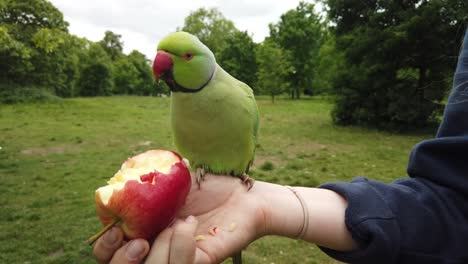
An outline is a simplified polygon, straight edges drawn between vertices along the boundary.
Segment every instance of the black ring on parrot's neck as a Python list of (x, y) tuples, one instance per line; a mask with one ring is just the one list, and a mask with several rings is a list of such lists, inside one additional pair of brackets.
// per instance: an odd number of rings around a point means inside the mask
[(201, 86), (200, 88), (196, 89), (191, 89), (183, 87), (178, 84), (174, 82), (173, 85), (168, 85), (170, 88), (171, 92), (175, 92), (190, 93), (196, 93), (200, 91), (206, 86), (208, 82)]
[(173, 77), (173, 75), (171, 71), (170, 73), (170, 81), (166, 81), (166, 83), (169, 87), (172, 93), (173, 92), (192, 93), (196, 93), (202, 90), (211, 80), (216, 70), (216, 67), (212, 72), (212, 73), (209, 79), (200, 87), (196, 89), (192, 89), (186, 88), (178, 84)]

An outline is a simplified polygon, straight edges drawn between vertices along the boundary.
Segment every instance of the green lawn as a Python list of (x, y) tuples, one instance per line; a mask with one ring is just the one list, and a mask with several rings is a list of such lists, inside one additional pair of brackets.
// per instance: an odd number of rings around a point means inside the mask
[[(36, 105), (32, 104), (0, 106), (0, 263), (94, 263), (90, 247), (83, 241), (101, 227), (94, 209), (94, 190), (105, 183), (115, 172), (127, 157), (151, 148), (173, 148), (169, 123), (169, 98), (131, 97), (109, 97), (111, 98), (68, 99), (58, 103)], [(258, 102), (261, 115), (260, 139), (255, 165), (251, 173), (257, 179), (283, 184), (312, 186), (329, 181), (348, 181), (358, 175), (388, 182), (396, 178), (405, 176), (408, 156), (413, 144), (432, 135), (398, 135), (354, 127), (337, 127), (332, 124), (329, 113), (333, 105), (317, 98), (297, 101), (279, 100), (273, 104), (266, 98), (260, 98)], [(244, 253), (245, 263), (335, 263), (313, 245), (293, 240), (274, 237), (267, 237), (251, 244)]]

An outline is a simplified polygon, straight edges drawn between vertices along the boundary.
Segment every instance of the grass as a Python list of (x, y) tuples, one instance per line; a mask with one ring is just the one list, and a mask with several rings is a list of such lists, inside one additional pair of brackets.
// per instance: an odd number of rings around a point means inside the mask
[[(94, 190), (105, 182), (128, 156), (153, 148), (173, 148), (169, 123), (169, 98), (131, 97), (109, 97), (111, 98), (68, 99), (46, 104), (23, 104), (0, 106), (0, 263), (94, 263), (91, 248), (83, 241), (101, 227), (94, 209)], [(279, 100), (272, 104), (269, 97), (257, 99), (261, 115), (260, 139), (255, 163), (251, 173), (256, 179), (290, 185), (314, 186), (328, 181), (348, 181), (359, 174), (387, 182), (406, 175), (406, 166), (412, 145), (432, 135), (399, 135), (356, 127), (337, 127), (332, 124), (329, 114), (332, 105), (324, 100), (314, 99), (295, 101)], [(251, 244), (244, 253), (245, 263), (336, 263), (314, 246), (303, 242), (277, 237), (265, 237)]]

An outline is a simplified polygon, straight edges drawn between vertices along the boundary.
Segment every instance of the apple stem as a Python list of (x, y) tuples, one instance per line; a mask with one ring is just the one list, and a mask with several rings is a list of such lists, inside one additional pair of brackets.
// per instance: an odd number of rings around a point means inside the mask
[(91, 245), (104, 234), (104, 233), (110, 229), (114, 226), (121, 222), (121, 218), (117, 218), (112, 222), (110, 223), (103, 228), (97, 233), (89, 238), (87, 241), (88, 244)]

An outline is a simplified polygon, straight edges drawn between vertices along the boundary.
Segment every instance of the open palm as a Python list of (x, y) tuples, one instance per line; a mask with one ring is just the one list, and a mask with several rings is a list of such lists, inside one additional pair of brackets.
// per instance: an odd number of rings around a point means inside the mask
[(227, 176), (213, 175), (207, 174), (201, 184), (201, 188), (195, 183), (192, 184), (192, 188), (184, 206), (178, 215), (182, 218), (192, 215), (196, 217), (199, 223), (196, 232), (199, 239), (196, 245), (196, 254), (198, 259), (203, 263), (218, 263), (241, 250), (252, 241), (264, 234), (264, 228), (261, 224), (264, 217), (258, 198), (254, 196), (255, 187), (248, 192), (246, 187), (238, 178)]

